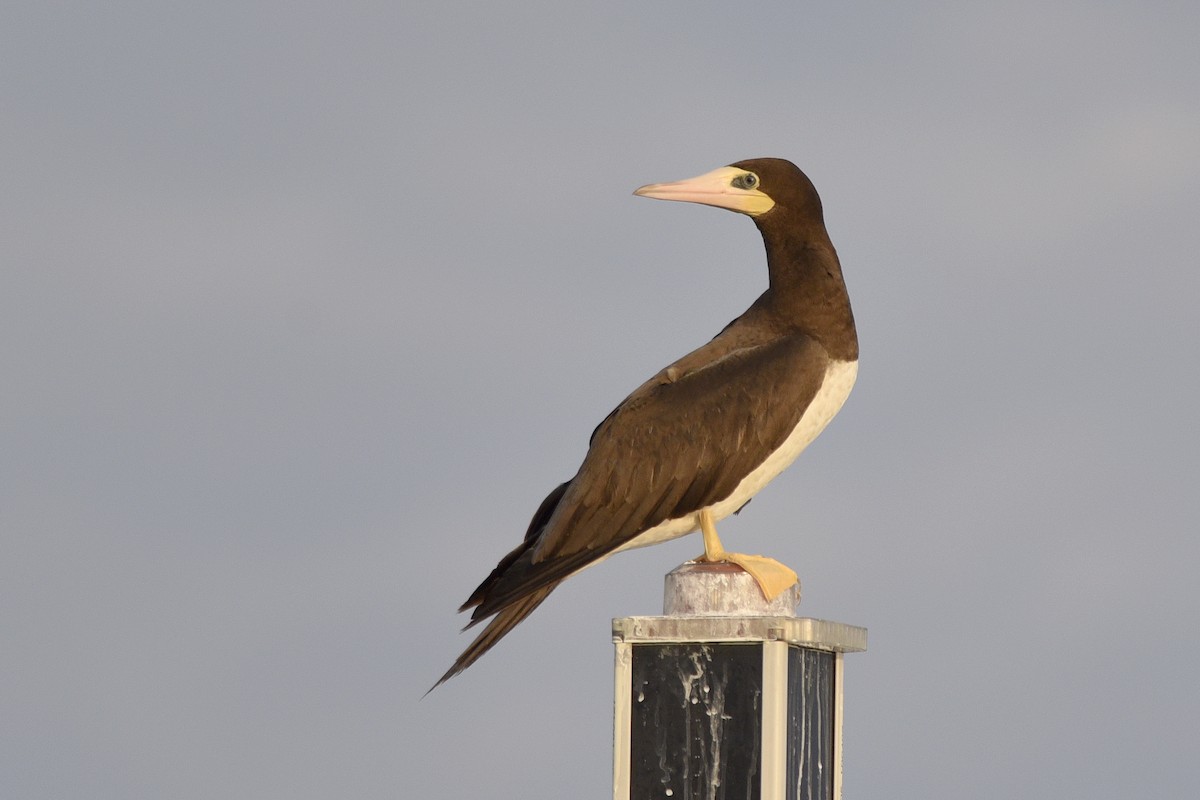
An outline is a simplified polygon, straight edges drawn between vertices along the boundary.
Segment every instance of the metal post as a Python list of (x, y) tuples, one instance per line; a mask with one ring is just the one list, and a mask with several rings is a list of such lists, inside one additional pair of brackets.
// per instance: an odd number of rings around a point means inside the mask
[(646, 800), (650, 798), (768, 800), (841, 800), (842, 653), (866, 650), (866, 629), (793, 615), (800, 598), (799, 585), (769, 604), (751, 577), (732, 564), (687, 563), (666, 576), (663, 616), (613, 619), (615, 686), (613, 800)]

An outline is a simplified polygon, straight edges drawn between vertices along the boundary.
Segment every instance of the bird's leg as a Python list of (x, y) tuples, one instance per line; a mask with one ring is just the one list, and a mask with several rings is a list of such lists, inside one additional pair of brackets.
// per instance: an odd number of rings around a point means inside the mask
[(700, 511), (698, 516), (704, 544), (705, 552), (702, 560), (709, 562), (716, 562), (725, 561), (727, 554), (720, 541), (709, 509), (705, 508)]
[(788, 567), (776, 560), (762, 556), (726, 552), (719, 539), (710, 511), (706, 508), (701, 510), (697, 515), (704, 542), (705, 553), (694, 560), (711, 562), (727, 562), (737, 564), (755, 579), (767, 600), (773, 600), (798, 581), (796, 573)]

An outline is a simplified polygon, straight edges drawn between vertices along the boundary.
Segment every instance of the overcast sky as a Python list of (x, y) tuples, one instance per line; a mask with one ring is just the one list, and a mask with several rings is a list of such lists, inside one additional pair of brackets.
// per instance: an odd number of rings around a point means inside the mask
[(662, 575), (701, 549), (698, 537), (621, 555), (574, 578), (475, 667), (420, 699), (469, 640), (454, 609), (520, 537), (545, 492), (575, 472), (595, 423), (647, 376), (717, 333), (766, 287), (761, 241), (749, 220), (720, 210), (631, 197), (637, 185), (692, 176), (740, 159), (773, 155), (794, 160), (817, 184), (854, 304), (862, 350), (858, 385), (841, 414), (801, 459), (720, 530), (731, 549), (769, 553), (796, 568), (805, 587), (800, 613), (868, 627), (869, 651), (847, 657), (846, 797), (1191, 797), (1200, 783), (1198, 665), (1200, 302), (1200, 6), (1194, 2), (653, 4), (121, 3), (10, 4), (0, 22), (0, 797), (28, 799), (602, 798), (611, 795), (612, 617), (660, 613)]

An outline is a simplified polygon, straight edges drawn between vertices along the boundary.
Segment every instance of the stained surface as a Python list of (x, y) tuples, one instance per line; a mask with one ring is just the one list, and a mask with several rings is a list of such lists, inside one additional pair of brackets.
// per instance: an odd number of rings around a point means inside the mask
[(834, 733), (833, 727), (834, 658), (833, 653), (791, 646), (788, 653), (788, 697), (787, 800), (832, 800), (833, 750)]
[(683, 800), (758, 800), (760, 793), (762, 650), (759, 644), (671, 644), (634, 646), (632, 659), (631, 798), (679, 798)]

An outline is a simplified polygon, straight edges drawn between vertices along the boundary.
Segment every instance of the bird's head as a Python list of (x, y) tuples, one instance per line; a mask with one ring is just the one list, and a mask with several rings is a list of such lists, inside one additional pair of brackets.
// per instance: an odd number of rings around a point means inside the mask
[(815, 188), (805, 174), (788, 160), (774, 158), (762, 158), (741, 161), (683, 181), (646, 185), (636, 190), (634, 194), (651, 198), (699, 203), (727, 209), (748, 215), (758, 220), (771, 214), (778, 215), (783, 208), (805, 216), (822, 218), (821, 204)]

